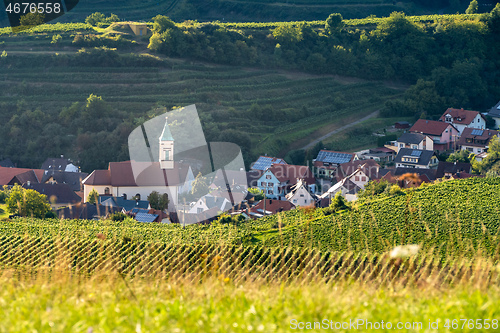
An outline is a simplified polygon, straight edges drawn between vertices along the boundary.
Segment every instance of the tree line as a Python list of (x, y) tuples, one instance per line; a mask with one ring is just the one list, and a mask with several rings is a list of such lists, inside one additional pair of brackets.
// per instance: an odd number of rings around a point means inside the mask
[[(158, 16), (154, 18), (153, 34), (148, 47), (153, 51), (170, 56), (196, 59), (226, 64), (259, 66), (302, 70), (315, 73), (330, 73), (379, 80), (391, 80), (412, 85), (402, 100), (390, 101), (382, 114), (386, 116), (437, 115), (448, 107), (463, 107), (475, 109), (483, 109), (495, 103), (500, 91), (500, 85), (498, 81), (499, 56), (500, 3), (491, 12), (479, 15), (472, 19), (465, 15), (448, 16), (426, 23), (411, 22), (403, 13), (393, 13), (374, 28), (355, 29), (346, 27), (340, 14), (331, 14), (323, 29), (313, 29), (307, 22), (293, 23), (284, 23), (271, 30), (240, 30), (230, 29), (216, 23), (187, 22), (176, 24), (166, 16)], [(478, 7), (473, 1), (467, 11), (472, 14)]]

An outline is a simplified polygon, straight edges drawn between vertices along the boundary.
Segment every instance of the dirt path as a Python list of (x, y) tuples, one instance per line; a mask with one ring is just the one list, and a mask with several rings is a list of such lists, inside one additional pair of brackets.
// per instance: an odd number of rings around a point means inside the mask
[(375, 117), (379, 115), (379, 110), (376, 111), (362, 118), (343, 126), (332, 131), (324, 135), (319, 138), (314, 140), (305, 146), (300, 149), (306, 150), (311, 148), (319, 142), (326, 139), (331, 136), (351, 127), (352, 127), (364, 121)]

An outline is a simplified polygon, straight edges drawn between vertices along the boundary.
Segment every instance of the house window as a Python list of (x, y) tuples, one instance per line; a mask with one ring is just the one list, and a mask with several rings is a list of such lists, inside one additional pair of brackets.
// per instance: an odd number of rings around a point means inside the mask
[(360, 181), (359, 176), (355, 176), (355, 181), (359, 181), (359, 179)]
[(363, 176), (361, 179), (362, 181), (366, 181), (366, 177)]
[(105, 195), (110, 195), (110, 189), (111, 188), (107, 187), (105, 189)]
[(266, 179), (271, 179), (271, 175), (266, 175)]
[(135, 196), (136, 201), (137, 200), (141, 200), (141, 196), (138, 192)]
[(266, 183), (265, 182), (261, 182), (261, 186), (265, 187), (266, 185)]
[(268, 189), (267, 192), (269, 194), (274, 194), (274, 193), (273, 189)]
[(203, 212), (203, 208), (197, 208), (197, 213), (199, 214)]
[(405, 144), (401, 143), (399, 144), (400, 148), (403, 148), (405, 146), (403, 145)]
[(300, 194), (300, 197), (304, 197), (304, 194)]
[(414, 149), (418, 149), (418, 146), (416, 145), (412, 145), (412, 147), (410, 148)]
[(297, 199), (294, 199), (293, 202), (295, 205), (297, 203)]
[(163, 160), (166, 161), (170, 160), (170, 150), (168, 149), (164, 149), (163, 152)]
[(272, 183), (267, 183), (268, 188), (269, 187), (273, 187), (274, 184)]

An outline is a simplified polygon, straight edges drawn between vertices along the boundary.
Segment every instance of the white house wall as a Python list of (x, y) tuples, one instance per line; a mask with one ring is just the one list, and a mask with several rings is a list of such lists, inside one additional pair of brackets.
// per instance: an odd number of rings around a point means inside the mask
[(89, 185), (84, 185), (84, 202), (87, 202), (87, 198), (89, 193), (94, 189), (101, 195), (105, 195), (105, 189), (108, 188), (110, 189), (110, 194), (116, 197), (120, 197), (126, 194), (128, 200), (140, 193), (141, 200), (147, 200), (147, 197), (152, 193), (150, 192), (156, 191), (161, 194), (166, 193), (168, 194), (170, 202), (168, 211), (173, 211), (174, 205), (177, 205), (178, 199), (177, 191), (177, 187), (173, 186), (168, 187), (162, 186), (149, 186), (139, 187), (135, 186), (131, 187), (96, 186)]
[(303, 187), (300, 187), (288, 201), (292, 203), (296, 206), (307, 206), (311, 205), (314, 201), (312, 197), (308, 191)]

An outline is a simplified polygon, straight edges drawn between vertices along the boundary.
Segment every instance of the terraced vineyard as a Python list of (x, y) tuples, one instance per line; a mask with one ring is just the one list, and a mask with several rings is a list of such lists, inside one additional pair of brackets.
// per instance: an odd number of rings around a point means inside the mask
[[(44, 54), (35, 56), (17, 55), (14, 50), (12, 57), (33, 57), (32, 68), (12, 66), (1, 71), (0, 80), (2, 102), (13, 107), (4, 109), (1, 113), (0, 118), (7, 122), (16, 111), (15, 104), (22, 99), (29, 109), (39, 108), (51, 117), (57, 117), (63, 108), (68, 107), (75, 102), (83, 103), (90, 94), (102, 96), (114, 109), (121, 111), (115, 115), (119, 119), (139, 119), (158, 104), (169, 108), (195, 104), (202, 115), (202, 120), (209, 122), (217, 121), (219, 130), (234, 129), (250, 135), (252, 153), (256, 155), (265, 153), (276, 154), (287, 145), (307, 136), (322, 127), (350, 117), (360, 118), (382, 106), (385, 101), (401, 93), (376, 82), (359, 81), (352, 83), (342, 83), (334, 78), (273, 71), (175, 62), (166, 62), (159, 67), (82, 67), (58, 66), (56, 61), (51, 61), (57, 65), (47, 68), (35, 65), (58, 56)], [(272, 107), (273, 113), (256, 119), (254, 111), (249, 111), (252, 105)], [(207, 123), (207, 135), (214, 135)]]
[(478, 254), (497, 260), (499, 255), (500, 213), (495, 199), (500, 193), (500, 178), (471, 178), (466, 180), (448, 181), (408, 191), (396, 197), (385, 197), (358, 203), (352, 210), (331, 214), (325, 209), (308, 210), (299, 209), (236, 225), (228, 224), (194, 225), (183, 228), (177, 225), (142, 224), (133, 222), (116, 223), (109, 221), (85, 221), (18, 219), (3, 222), (0, 227), (3, 242), (9, 242), (14, 236), (22, 243), (25, 236), (53, 239), (66, 238), (85, 241), (94, 239), (101, 234), (107, 240), (137, 242), (193, 245), (198, 244), (217, 244), (227, 246), (252, 246), (256, 245), (274, 248), (313, 248), (323, 251), (344, 251), (382, 253), (402, 244), (421, 244), (424, 250), (447, 257), (472, 257)]

